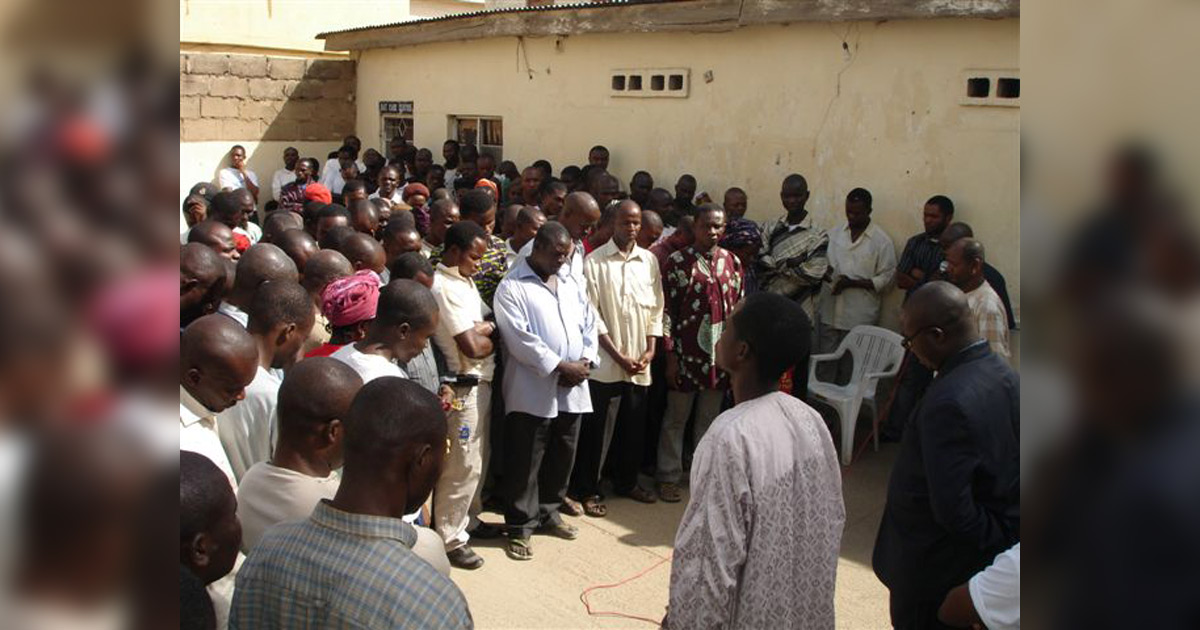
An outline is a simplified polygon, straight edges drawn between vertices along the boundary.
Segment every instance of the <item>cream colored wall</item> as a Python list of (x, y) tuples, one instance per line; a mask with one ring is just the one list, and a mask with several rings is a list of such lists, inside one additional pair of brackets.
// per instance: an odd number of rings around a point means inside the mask
[[(813, 193), (809, 208), (818, 226), (840, 225), (845, 194), (856, 185), (870, 189), (875, 197), (874, 219), (895, 239), (898, 254), (906, 239), (920, 230), (923, 200), (939, 192), (955, 199), (959, 219), (970, 223), (988, 248), (989, 260), (1006, 276), (1015, 306), (1019, 307), (1019, 109), (962, 107), (963, 69), (1017, 69), (1019, 61), (1019, 20), (954, 20), (762, 26), (721, 34), (612, 34), (566, 37), (557, 48), (553, 39), (528, 40), (522, 55), (514, 38), (445, 43), (362, 52), (358, 68), (358, 132), (367, 144), (379, 141), (379, 100), (414, 100), (416, 144), (438, 150), (447, 136), (447, 116), (457, 114), (497, 115), (504, 117), (505, 157), (523, 165), (544, 157), (556, 168), (586, 162), (587, 148), (600, 142), (612, 149), (611, 170), (625, 182), (638, 168), (652, 172), (658, 185), (670, 188), (681, 173), (691, 172), (715, 198), (733, 184), (748, 190), (751, 218), (765, 220), (779, 214), (779, 183), (791, 171), (806, 175)], [(691, 93), (688, 99), (637, 99), (609, 97), (609, 71), (613, 68), (690, 67)], [(892, 290), (883, 323), (896, 326), (900, 292)], [(841, 45), (844, 36), (853, 54), (848, 62)], [(714, 81), (706, 83), (702, 75), (711, 69)], [(526, 55), (534, 77), (524, 72)]]
[(236, 0), (179, 0), (180, 42), (276, 48), (307, 51), (322, 51), (324, 42), (315, 38), (318, 33), (362, 26), (398, 22), (409, 18), (409, 0)]

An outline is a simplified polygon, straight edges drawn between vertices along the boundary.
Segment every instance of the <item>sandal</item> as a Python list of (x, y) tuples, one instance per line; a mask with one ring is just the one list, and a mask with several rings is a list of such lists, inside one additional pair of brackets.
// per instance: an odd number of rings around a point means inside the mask
[(564, 497), (563, 501), (558, 508), (559, 512), (571, 516), (582, 516), (584, 513), (583, 509), (580, 503), (568, 497)]
[(509, 539), (505, 548), (506, 555), (511, 559), (521, 561), (531, 560), (533, 555), (530, 539), (513, 537)]
[(538, 528), (538, 532), (548, 534), (566, 540), (574, 540), (578, 538), (579, 530), (575, 526), (561, 522), (556, 523), (548, 523), (543, 525)]
[(658, 485), (658, 493), (660, 498), (665, 502), (672, 503), (676, 503), (682, 501), (682, 490), (678, 484), (669, 482), (665, 482)]
[(628, 492), (620, 494), (623, 496), (629, 498), (641, 503), (650, 504), (656, 503), (658, 498), (654, 493), (636, 485)]
[(596, 518), (604, 518), (607, 514), (607, 507), (601, 501), (600, 496), (595, 496), (585, 499), (582, 503), (582, 508), (585, 515)]

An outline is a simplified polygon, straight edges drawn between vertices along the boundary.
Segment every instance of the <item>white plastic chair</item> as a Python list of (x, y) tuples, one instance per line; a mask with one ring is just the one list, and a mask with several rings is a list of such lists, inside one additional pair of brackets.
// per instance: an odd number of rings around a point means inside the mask
[[(881, 378), (894, 377), (898, 373), (904, 354), (901, 336), (893, 331), (873, 326), (862, 325), (850, 330), (834, 353), (811, 356), (808, 391), (812, 400), (819, 400), (831, 406), (839, 416), (842, 436), (841, 461), (844, 466), (850, 465), (853, 455), (855, 428), (860, 409), (864, 403), (871, 409), (874, 432), (874, 449), (878, 451), (879, 441), (877, 426), (878, 421), (875, 396), (877, 384)], [(817, 365), (823, 362), (840, 360), (848, 350), (853, 358), (853, 372), (846, 386), (817, 380)]]

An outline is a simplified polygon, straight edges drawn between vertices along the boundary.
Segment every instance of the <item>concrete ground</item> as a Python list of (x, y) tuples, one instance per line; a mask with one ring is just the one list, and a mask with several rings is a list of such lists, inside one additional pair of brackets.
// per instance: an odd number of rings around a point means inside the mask
[[(594, 612), (618, 612), (660, 621), (667, 605), (672, 541), (687, 501), (646, 505), (620, 498), (610, 500), (607, 518), (563, 517), (580, 529), (580, 537), (572, 542), (546, 536), (533, 537), (534, 559), (523, 563), (506, 558), (501, 540), (473, 541), (474, 548), (485, 558), (485, 565), (477, 571), (453, 570), (452, 577), (465, 594), (478, 629), (585, 628), (651, 628), (648, 622), (588, 613), (580, 597), (588, 587), (617, 583), (644, 574), (615, 588), (593, 591), (588, 597)], [(868, 449), (850, 468), (843, 468), (843, 486), (847, 516), (838, 571), (836, 598), (838, 628), (854, 629), (888, 628), (887, 591), (870, 570), (870, 556), (886, 496), (886, 484), (897, 450), (896, 444), (883, 444), (878, 454)], [(502, 522), (500, 515), (486, 512), (484, 521)]]

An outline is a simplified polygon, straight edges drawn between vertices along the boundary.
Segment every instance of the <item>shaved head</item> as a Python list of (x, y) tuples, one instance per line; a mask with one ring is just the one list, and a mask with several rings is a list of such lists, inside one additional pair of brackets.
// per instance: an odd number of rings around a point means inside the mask
[(245, 308), (256, 289), (265, 282), (280, 280), (289, 280), (295, 282), (299, 280), (299, 274), (295, 263), (283, 250), (273, 244), (259, 243), (246, 250), (238, 263), (233, 296), (238, 298), (239, 302), (234, 302), (239, 306)]
[(278, 236), (287, 230), (296, 229), (302, 230), (304, 226), (302, 217), (298, 214), (285, 210), (273, 212), (267, 216), (263, 223), (262, 230), (263, 234), (262, 238), (262, 242), (277, 243)]
[(596, 200), (590, 194), (580, 191), (568, 194), (564, 202), (564, 207), (560, 217), (560, 221), (570, 234), (571, 238), (575, 240), (581, 240), (598, 223), (601, 217), (601, 210)]
[(368, 234), (374, 234), (378, 231), (381, 220), (379, 211), (374, 204), (369, 201), (365, 200), (356, 200), (349, 203), (348, 208), (350, 215), (351, 226), (358, 232)]
[(185, 326), (201, 316), (215, 312), (216, 308), (224, 294), (225, 280), (225, 261), (211, 249), (199, 243), (190, 243), (180, 248), (180, 325)]
[(354, 271), (352, 264), (344, 255), (335, 250), (320, 250), (309, 258), (304, 268), (303, 284), (310, 294), (319, 295), (328, 284), (334, 280), (352, 275)]
[(323, 453), (331, 468), (338, 468), (342, 462), (341, 432), (336, 432), (336, 437), (330, 438), (330, 424), (344, 422), (355, 396), (364, 384), (355, 370), (339, 360), (325, 357), (315, 357), (300, 361), (287, 372), (278, 394), (278, 440), (306, 454)]
[(273, 243), (285, 252), (293, 261), (298, 269), (303, 270), (310, 257), (320, 251), (315, 239), (302, 229), (288, 229), (277, 236)]
[(214, 314), (198, 318), (185, 329), (180, 339), (180, 381), (185, 390), (207, 409), (217, 413), (232, 406), (244, 397), (244, 389), (254, 378), (258, 364), (258, 349), (254, 339), (241, 324), (226, 315)]
[(228, 259), (236, 260), (240, 257), (235, 247), (232, 229), (226, 225), (214, 220), (206, 220), (195, 225), (189, 230), (187, 239), (188, 243), (198, 243), (208, 247), (218, 254)]
[(380, 274), (386, 267), (386, 253), (382, 245), (372, 237), (363, 233), (357, 233), (347, 237), (343, 240), (339, 249), (350, 262), (355, 270), (368, 269)]
[(933, 281), (921, 286), (910, 294), (902, 308), (901, 319), (901, 331), (908, 343), (909, 348), (922, 364), (935, 371), (948, 359), (969, 345), (980, 339), (976, 323), (965, 294), (951, 283), (943, 281)]

